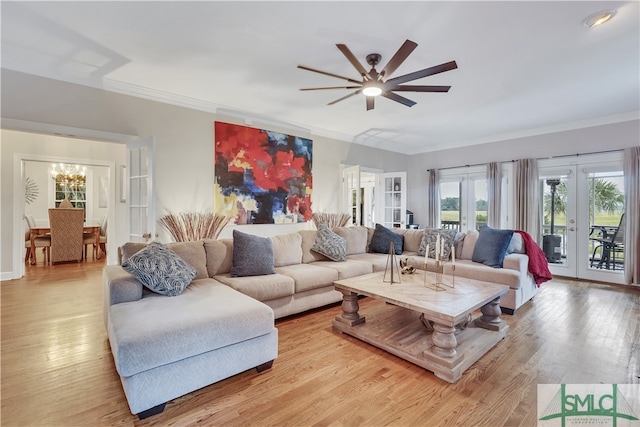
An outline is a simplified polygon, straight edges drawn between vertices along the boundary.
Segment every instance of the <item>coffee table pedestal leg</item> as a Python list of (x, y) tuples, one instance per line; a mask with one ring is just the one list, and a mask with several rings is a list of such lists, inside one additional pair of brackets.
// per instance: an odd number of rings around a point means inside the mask
[(358, 312), (359, 308), (358, 299), (358, 294), (345, 290), (340, 290), (343, 295), (343, 301), (341, 306), (343, 311), (341, 315), (335, 317), (335, 321), (351, 326), (357, 325), (365, 322), (365, 317), (361, 317)]
[(455, 335), (455, 328), (448, 326), (435, 323), (433, 324), (434, 331), (432, 334), (432, 341), (434, 345), (431, 350), (435, 354), (442, 357), (446, 357), (450, 358), (456, 356), (457, 352), (456, 350), (457, 342)]
[(500, 306), (500, 299), (499, 297), (481, 307), (481, 311), (483, 315), (475, 320), (475, 325), (489, 330), (498, 331), (502, 329), (504, 325), (500, 318), (501, 311)]

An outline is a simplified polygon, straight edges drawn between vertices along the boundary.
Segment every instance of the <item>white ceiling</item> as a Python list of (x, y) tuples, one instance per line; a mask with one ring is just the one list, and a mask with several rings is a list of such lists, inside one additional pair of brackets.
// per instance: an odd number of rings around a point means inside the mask
[[(640, 3), (636, 1), (449, 2), (265, 2), (10, 2), (2, 1), (2, 67), (28, 73), (255, 120), (267, 118), (324, 135), (399, 152), (418, 153), (639, 118), (640, 104)], [(355, 96), (329, 107), (325, 104), (351, 92), (347, 90), (303, 92), (298, 88), (314, 86), (340, 86), (342, 80), (298, 69), (299, 64), (360, 80), (356, 71), (334, 44), (344, 42), (367, 68), (364, 56), (373, 52), (382, 54), (381, 68), (407, 38), (419, 45), (392, 76), (398, 76), (455, 59), (459, 69), (418, 80), (410, 84), (451, 85), (450, 93), (403, 93), (418, 104), (410, 108), (380, 97), (374, 110), (366, 112), (364, 96)], [(612, 22), (589, 30), (580, 21), (595, 12), (613, 7), (619, 11)]]

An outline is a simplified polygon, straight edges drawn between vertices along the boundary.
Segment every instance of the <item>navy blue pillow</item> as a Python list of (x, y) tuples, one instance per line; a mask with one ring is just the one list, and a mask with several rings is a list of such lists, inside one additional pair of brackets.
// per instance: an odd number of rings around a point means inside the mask
[(256, 236), (244, 233), (237, 230), (233, 230), (233, 253), (232, 266), (229, 274), (233, 277), (254, 276), (260, 275), (275, 274), (273, 245), (270, 238)]
[(503, 261), (515, 230), (499, 229), (495, 229), (485, 226), (480, 229), (478, 240), (477, 239), (472, 256), (472, 261), (481, 263), (496, 268), (502, 268)]
[(387, 228), (377, 223), (369, 246), (369, 252), (374, 252), (388, 254), (389, 250), (390, 242), (394, 242), (395, 255), (401, 255), (403, 251), (403, 244), (404, 236), (394, 232)]

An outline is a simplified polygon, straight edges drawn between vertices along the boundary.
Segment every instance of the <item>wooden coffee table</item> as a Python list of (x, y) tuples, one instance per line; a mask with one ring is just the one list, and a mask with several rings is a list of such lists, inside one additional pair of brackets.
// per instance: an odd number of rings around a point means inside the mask
[[(455, 286), (439, 291), (424, 286), (425, 273), (429, 284), (435, 282), (435, 274), (420, 270), (413, 274), (400, 276), (401, 283), (389, 283), (383, 281), (384, 272), (379, 272), (334, 282), (335, 289), (343, 293), (342, 313), (333, 320), (333, 330), (348, 334), (431, 371), (438, 377), (452, 383), (456, 382), (468, 368), (508, 334), (509, 326), (500, 319), (500, 297), (507, 293), (508, 286), (464, 278), (455, 277)], [(386, 303), (374, 305), (363, 313), (359, 312), (358, 295), (370, 296)], [(482, 313), (465, 328), (455, 327), (468, 320), (468, 315), (479, 308)], [(433, 333), (420, 320), (421, 312), (425, 319), (432, 321)], [(451, 285), (451, 276), (443, 276), (443, 281)]]

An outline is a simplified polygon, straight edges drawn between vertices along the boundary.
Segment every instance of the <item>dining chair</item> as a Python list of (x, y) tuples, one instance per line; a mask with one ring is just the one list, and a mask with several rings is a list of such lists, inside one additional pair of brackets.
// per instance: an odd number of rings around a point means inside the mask
[(74, 261), (78, 262), (83, 260), (83, 235), (84, 209), (78, 208), (51, 208), (49, 211), (49, 216), (51, 232), (51, 251), (50, 260), (51, 264)]
[(611, 269), (616, 270), (616, 254), (624, 253), (625, 215), (622, 213), (618, 227), (610, 234), (604, 234), (602, 237), (596, 238), (589, 239), (597, 243), (593, 250), (590, 267), (593, 267), (593, 265), (597, 251), (600, 250), (600, 257), (596, 268), (602, 268), (603, 264), (607, 270)]
[[(25, 247), (26, 251), (25, 256), (25, 262), (28, 262), (32, 256), (37, 263), (37, 252), (31, 253), (31, 228), (36, 226), (32, 216), (25, 215), (25, 220), (27, 224), (27, 229), (25, 233)], [(34, 240), (35, 249), (42, 248), (44, 255), (45, 264), (49, 262), (50, 255), (51, 237), (50, 235), (46, 235), (42, 236), (37, 236)]]
[(98, 225), (100, 226), (100, 234), (96, 243), (96, 235), (92, 233), (83, 232), (84, 256), (86, 260), (88, 257), (88, 246), (91, 245), (93, 249), (93, 258), (96, 259), (100, 250), (104, 254), (106, 254), (106, 233), (107, 215), (102, 215), (98, 221)]

